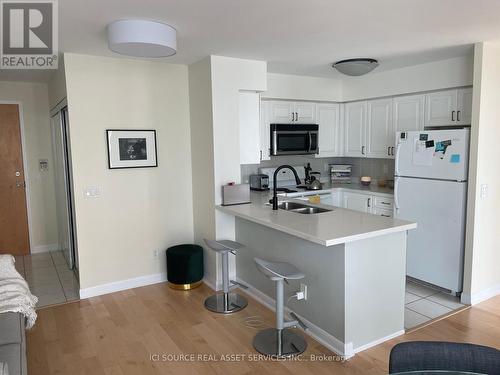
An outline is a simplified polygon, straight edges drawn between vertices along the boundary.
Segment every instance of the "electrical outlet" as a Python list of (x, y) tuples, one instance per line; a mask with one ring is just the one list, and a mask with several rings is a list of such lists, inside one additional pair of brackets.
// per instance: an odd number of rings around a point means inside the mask
[(481, 184), (480, 189), (480, 195), (481, 199), (485, 199), (488, 195), (488, 185), (486, 184)]
[(159, 250), (154, 250), (153, 252), (153, 256), (156, 258), (159, 257)]
[(300, 285), (300, 291), (303, 295), (303, 299), (306, 300), (307, 300), (308, 295), (307, 290), (308, 290), (307, 285), (306, 285), (302, 283)]

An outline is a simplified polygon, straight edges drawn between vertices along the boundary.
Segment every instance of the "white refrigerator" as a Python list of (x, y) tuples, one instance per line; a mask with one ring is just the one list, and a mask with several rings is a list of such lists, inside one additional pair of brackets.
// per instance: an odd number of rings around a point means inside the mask
[(450, 130), (444, 130), (397, 132), (395, 163), (395, 217), (417, 222), (418, 228), (408, 232), (407, 247), (407, 275), (445, 289), (453, 293), (462, 292), (467, 193), (469, 138), (469, 129)]

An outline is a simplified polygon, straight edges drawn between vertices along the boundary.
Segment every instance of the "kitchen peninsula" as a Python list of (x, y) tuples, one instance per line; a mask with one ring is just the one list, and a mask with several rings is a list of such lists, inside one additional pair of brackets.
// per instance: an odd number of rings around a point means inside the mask
[[(287, 261), (298, 267), (306, 276), (301, 282), (307, 286), (307, 297), (305, 301), (290, 300), (288, 307), (306, 322), (312, 336), (339, 354), (349, 357), (360, 351), (404, 332), (404, 312), (406, 261), (406, 241), (407, 231), (417, 228), (415, 223), (324, 205), (307, 205), (329, 210), (321, 213), (303, 214), (282, 209), (275, 210), (268, 204), (269, 193), (252, 193), (252, 204), (233, 206), (216, 206), (217, 210), (235, 217), (235, 239), (246, 247), (236, 255), (236, 273), (239, 281), (249, 286), (249, 293), (270, 306), (274, 298), (273, 285), (256, 269), (253, 258), (257, 257), (272, 261)], [(291, 281), (285, 292), (289, 295), (300, 289), (300, 284)], [(305, 202), (281, 197), (281, 201), (303, 203)]]

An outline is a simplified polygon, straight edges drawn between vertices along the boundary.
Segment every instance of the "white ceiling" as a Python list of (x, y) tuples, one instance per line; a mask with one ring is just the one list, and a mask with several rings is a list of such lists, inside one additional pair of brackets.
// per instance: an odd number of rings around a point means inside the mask
[[(381, 64), (377, 71), (464, 55), (472, 51), (473, 42), (500, 38), (500, 0), (59, 0), (60, 51), (120, 57), (108, 50), (106, 42), (106, 25), (114, 20), (128, 18), (142, 18), (165, 22), (178, 29), (178, 53), (173, 57), (162, 59), (167, 62), (189, 64), (211, 54), (269, 61), (269, 72), (274, 72), (329, 77), (335, 77), (329, 64), (340, 59), (356, 57), (372, 57), (380, 60)], [(0, 79), (6, 74), (16, 78), (18, 72), (0, 72)], [(41, 73), (45, 78), (48, 73)]]

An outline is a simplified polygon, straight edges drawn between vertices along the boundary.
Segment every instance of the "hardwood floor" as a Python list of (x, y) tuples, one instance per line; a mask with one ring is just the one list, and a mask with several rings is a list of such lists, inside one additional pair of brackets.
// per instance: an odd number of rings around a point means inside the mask
[[(476, 343), (500, 348), (500, 296), (416, 331), (397, 338), (358, 354), (353, 358), (342, 363), (334, 361), (257, 361), (257, 355), (251, 345), (253, 337), (258, 330), (272, 325), (274, 314), (251, 298), (247, 309), (232, 315), (213, 314), (204, 309), (203, 300), (213, 292), (205, 285), (190, 292), (175, 291), (168, 288), (166, 284), (158, 284), (121, 292), (39, 310), (37, 324), (27, 335), (28, 367), (29, 375), (78, 374), (107, 375), (147, 374), (310, 374), (387, 374), (389, 351), (398, 342), (416, 340), (438, 340)], [(312, 355), (335, 355), (307, 336), (309, 346), (303, 358), (307, 360)], [(195, 358), (187, 358), (183, 361), (170, 361), (161, 355), (183, 355), (193, 354)], [(243, 360), (219, 357), (243, 354), (250, 356)], [(198, 353), (210, 356), (207, 361), (196, 360)]]

